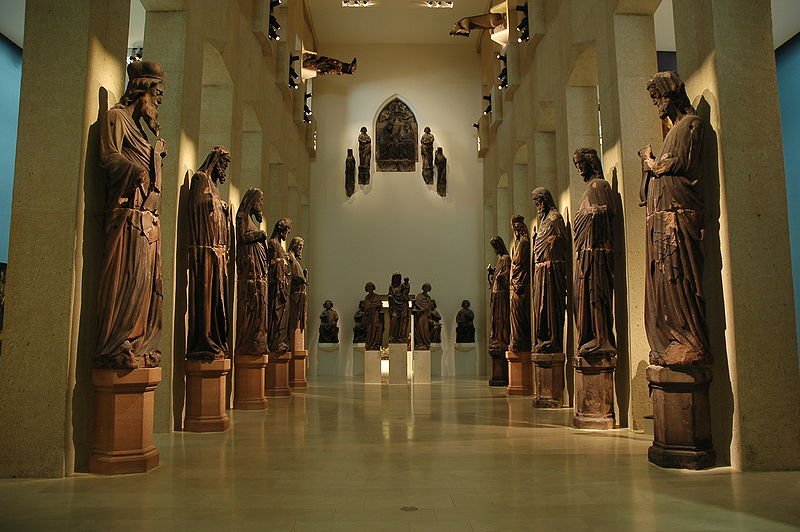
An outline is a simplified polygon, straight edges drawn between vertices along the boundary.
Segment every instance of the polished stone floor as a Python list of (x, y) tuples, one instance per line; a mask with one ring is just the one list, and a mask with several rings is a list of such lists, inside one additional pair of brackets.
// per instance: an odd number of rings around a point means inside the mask
[(62, 480), (0, 480), (0, 530), (163, 531), (181, 530), (328, 531), (535, 531), (624, 530), (727, 531), (796, 530), (800, 528), (800, 472), (739, 474), (725, 467), (702, 472), (668, 471), (647, 464), (648, 436), (624, 430), (598, 432), (569, 429), (570, 410), (534, 411), (529, 398), (505, 398), (501, 389), (489, 389), (483, 381), (461, 379), (412, 388), (368, 385), (329, 377), (312, 383), (312, 388), (289, 399), (272, 399), (267, 412), (232, 412), (233, 426), (226, 434), (156, 434), (162, 465), (152, 473), (112, 478), (81, 475)]

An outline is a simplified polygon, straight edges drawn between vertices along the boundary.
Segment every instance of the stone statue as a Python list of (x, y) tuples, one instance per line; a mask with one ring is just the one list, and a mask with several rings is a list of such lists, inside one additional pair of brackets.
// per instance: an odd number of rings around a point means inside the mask
[(290, 287), (289, 329), (292, 333), (296, 330), (304, 331), (306, 322), (307, 306), (308, 270), (303, 268), (301, 263), (304, 245), (304, 239), (298, 236), (292, 239), (288, 247), (291, 276)]
[(188, 207), (190, 236), (189, 255), (189, 286), (187, 359), (207, 361), (218, 360), (230, 357), (228, 346), (228, 262), (232, 231), (231, 211), (227, 203), (220, 197), (217, 187), (225, 182), (230, 159), (229, 151), (225, 147), (215, 146), (190, 182)]
[(334, 310), (332, 301), (326, 300), (323, 305), (324, 309), (320, 316), (319, 339), (319, 343), (331, 343), (335, 344), (339, 343), (338, 313)]
[(421, 138), (421, 146), (420, 151), (422, 162), (422, 176), (426, 185), (432, 185), (434, 178), (433, 166), (434, 150), (434, 137), (431, 133), (430, 127), (424, 127), (424, 133)]
[(530, 287), (530, 239), (526, 223), (523, 216), (515, 215), (511, 220), (514, 238), (511, 250), (510, 283), (509, 287), (510, 295), (510, 337), (508, 350), (517, 353), (527, 353), (531, 351), (531, 310)]
[(438, 147), (435, 155), (435, 159), (434, 163), (437, 171), (436, 185), (438, 194), (442, 197), (446, 197), (447, 185), (447, 180), (446, 176), (447, 170), (447, 160), (443, 153), (442, 147)]
[(346, 194), (349, 198), (355, 193), (355, 179), (356, 163), (352, 149), (347, 149), (347, 154), (345, 164), (345, 186)]
[(370, 181), (371, 160), (372, 152), (372, 142), (366, 127), (362, 127), (358, 138), (359, 148), (359, 156), (358, 181), (360, 185), (368, 185)]
[(576, 262), (574, 286), (574, 304), (579, 356), (604, 353), (616, 353), (614, 330), (613, 300), (614, 280), (613, 253), (613, 219), (615, 212), (613, 193), (609, 184), (604, 178), (601, 162), (595, 149), (583, 148), (575, 151), (573, 155), (573, 163), (587, 185), (574, 218), (574, 238), (576, 253)]
[(441, 324), (442, 318), (441, 314), (438, 310), (436, 300), (432, 300), (432, 307), (430, 319), (432, 324), (431, 343), (434, 344), (441, 344), (442, 322)]
[(367, 328), (365, 307), (365, 303), (363, 300), (359, 302), (359, 308), (354, 315), (353, 340), (353, 344), (365, 343), (367, 335)]
[(250, 188), (243, 197), (236, 216), (236, 230), (237, 304), (236, 355), (263, 356), (267, 354), (267, 326), (268, 298), (267, 277), (268, 267), (266, 241), (268, 235), (260, 228), (263, 220), (262, 210), (263, 206), (263, 192), (257, 188)]
[(281, 218), (275, 225), (271, 237), (267, 242), (268, 274), (268, 344), (269, 352), (278, 354), (287, 352), (289, 348), (290, 335), (289, 324), (289, 305), (291, 274), (288, 255), (281, 244), (287, 239), (292, 227), (292, 221), (286, 218)]
[(390, 314), (389, 337), (389, 343), (406, 343), (408, 339), (409, 329), (409, 295), (408, 278), (401, 282), (401, 273), (393, 273), (388, 291), (389, 308)]
[[(164, 93), (164, 71), (158, 63), (150, 61), (136, 61), (127, 66), (129, 82), (123, 97), (103, 118), (100, 137), (100, 157), (102, 166), (107, 175), (105, 245), (98, 297), (98, 342), (94, 365), (99, 368), (127, 369), (159, 366), (161, 358), (159, 346), (162, 323), (163, 298), (160, 247), (159, 209), (162, 185), (162, 160), (167, 154), (166, 142), (161, 138), (157, 112)], [(142, 120), (158, 139), (151, 145), (141, 125)]]
[(566, 263), (569, 251), (568, 236), (563, 219), (556, 206), (551, 194), (547, 189), (539, 187), (533, 190), (531, 195), (537, 211), (539, 225), (534, 239), (533, 250), (534, 274), (533, 311), (534, 333), (535, 342), (533, 348), (534, 353), (563, 353), (563, 339), (567, 288)]
[(669, 118), (672, 125), (657, 156), (649, 145), (640, 151), (643, 169), (642, 199), (646, 206), (647, 258), (645, 297), (645, 328), (651, 350), (650, 364), (665, 366), (681, 366), (711, 363), (702, 286), (703, 258), (703, 207), (700, 158), (704, 124), (692, 106), (686, 94), (684, 84), (675, 72), (659, 72), (648, 84), (648, 90), (663, 119)]
[(432, 286), (428, 283), (422, 284), (422, 292), (416, 295), (414, 299), (412, 311), (414, 318), (414, 349), (425, 351), (430, 350), (432, 330), (431, 312), (432, 310), (432, 300), (429, 294)]
[(499, 236), (495, 236), (489, 242), (497, 256), (496, 266), (487, 265), (488, 279), (490, 288), (491, 316), (489, 347), (490, 351), (504, 352), (508, 349), (510, 338), (510, 275), (511, 259), (503, 239)]
[(363, 301), (364, 307), (366, 332), (365, 347), (366, 350), (379, 350), (382, 346), (382, 342), (384, 329), (383, 304), (381, 297), (375, 293), (375, 286), (371, 281), (365, 284), (365, 290), (368, 294)]
[(462, 18), (455, 23), (449, 34), (451, 36), (460, 36), (469, 37), (471, 29), (485, 29), (491, 32), (498, 26), (502, 26), (506, 24), (506, 15), (498, 13), (488, 13), (484, 14)]
[(323, 76), (331, 74), (340, 75), (346, 74), (351, 75), (355, 73), (357, 66), (357, 59), (355, 58), (349, 63), (333, 58), (327, 56), (319, 55), (313, 52), (303, 52), (302, 68), (309, 70), (315, 71), (319, 76)]
[(475, 343), (474, 313), (470, 308), (470, 300), (462, 300), (462, 307), (457, 314), (456, 319), (457, 326), (456, 331), (456, 343)]

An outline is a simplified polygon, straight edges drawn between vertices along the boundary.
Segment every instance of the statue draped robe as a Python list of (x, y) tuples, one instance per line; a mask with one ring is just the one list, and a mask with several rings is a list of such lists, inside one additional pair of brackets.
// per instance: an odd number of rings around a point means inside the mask
[(365, 349), (372, 350), (378, 350), (382, 347), (383, 327), (383, 319), (382, 302), (381, 297), (373, 293), (367, 295), (364, 300), (364, 305), (366, 332)]
[(508, 348), (510, 339), (510, 296), (509, 292), (511, 259), (509, 255), (505, 254), (498, 257), (491, 285), (491, 323), (489, 348), (493, 351), (504, 351)]
[(567, 288), (566, 263), (568, 251), (568, 237), (563, 219), (556, 209), (551, 209), (540, 223), (536, 235), (534, 246), (534, 279), (533, 302), (534, 342), (533, 353), (563, 353), (563, 341)]
[(415, 321), (414, 326), (414, 348), (420, 350), (430, 350), (430, 345), (432, 340), (433, 324), (431, 320), (432, 302), (432, 298), (427, 294), (423, 292), (415, 296), (413, 307), (413, 312)]
[(236, 355), (262, 356), (267, 354), (267, 323), (268, 301), (267, 274), (268, 267), (267, 250), (264, 239), (265, 235), (250, 215), (237, 219), (237, 268), (238, 272), (237, 287), (238, 300), (236, 346)]
[(332, 308), (330, 309), (324, 309), (320, 316), (319, 339), (319, 343), (331, 343), (338, 344), (339, 342), (338, 313)]
[(289, 295), (291, 275), (289, 267), (289, 257), (278, 238), (270, 238), (267, 243), (268, 273), (268, 347), (270, 353), (283, 353), (289, 350), (290, 333), (289, 328)]
[(390, 285), (388, 292), (390, 314), (389, 343), (407, 343), (409, 320), (408, 295), (403, 284), (396, 286)]
[(427, 185), (432, 185), (434, 177), (433, 169), (434, 151), (434, 136), (429, 133), (424, 133), (421, 138), (421, 143), (420, 152), (422, 163), (422, 174), (424, 181)]
[(511, 250), (510, 285), (510, 332), (509, 351), (523, 353), (531, 351), (531, 324), (530, 271), (530, 241), (526, 235), (521, 238), (515, 238)]
[(297, 329), (305, 331), (307, 308), (307, 291), (308, 281), (299, 259), (292, 253), (290, 253), (291, 284), (290, 285), (290, 304), (289, 308), (290, 316), (290, 330), (292, 333)]

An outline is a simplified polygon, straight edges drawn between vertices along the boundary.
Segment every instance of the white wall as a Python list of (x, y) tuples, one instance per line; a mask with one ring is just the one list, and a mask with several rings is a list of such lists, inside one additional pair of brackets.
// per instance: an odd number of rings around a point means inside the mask
[[(418, 292), (422, 284), (429, 281), (443, 319), (444, 374), (453, 374), (455, 316), (463, 299), (472, 301), (481, 353), (485, 344), (484, 316), (483, 211), (482, 161), (475, 151), (474, 123), (481, 111), (481, 85), (478, 55), (472, 46), (378, 45), (372, 46), (340, 45), (323, 47), (319, 52), (346, 61), (359, 57), (356, 75), (315, 78), (313, 107), (318, 126), (318, 153), (311, 167), (311, 239), (313, 246), (308, 249), (310, 280), (308, 337), (312, 356), (316, 353), (319, 317), (324, 299), (332, 299), (340, 316), (340, 339), (343, 356), (351, 357), (353, 317), (367, 281), (374, 282), (379, 293), (386, 293), (391, 274), (396, 270), (411, 278), (412, 292)], [(408, 103), (417, 116), (420, 133), (428, 125), (448, 160), (448, 197), (442, 198), (422, 181), (420, 162), (415, 173), (374, 173), (375, 119), (381, 105), (395, 93)], [(344, 188), (344, 164), (347, 147), (358, 157), (357, 137), (361, 126), (366, 126), (373, 139), (373, 176), (369, 187), (356, 186), (356, 193), (348, 200)], [(352, 360), (339, 369), (344, 375), (352, 374)]]

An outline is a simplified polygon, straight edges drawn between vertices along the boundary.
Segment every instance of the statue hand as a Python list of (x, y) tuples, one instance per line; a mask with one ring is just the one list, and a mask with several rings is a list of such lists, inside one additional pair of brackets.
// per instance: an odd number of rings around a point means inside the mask
[(161, 158), (167, 158), (167, 146), (166, 141), (162, 138), (158, 138), (154, 148), (156, 153), (160, 154)]

